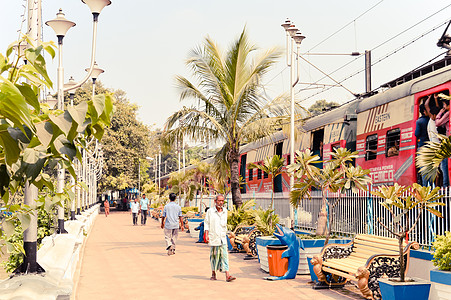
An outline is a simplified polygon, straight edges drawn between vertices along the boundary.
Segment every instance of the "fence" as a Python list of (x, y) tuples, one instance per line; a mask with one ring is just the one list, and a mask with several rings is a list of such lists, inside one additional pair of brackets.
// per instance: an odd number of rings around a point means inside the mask
[[(358, 194), (349, 193), (343, 194), (339, 198), (337, 194), (325, 194), (329, 201), (330, 205), (337, 204), (331, 213), (332, 220), (331, 225), (332, 232), (343, 235), (368, 234), (372, 234), (390, 237), (390, 233), (379, 224), (379, 221), (388, 227), (391, 222), (391, 214), (380, 203), (384, 201), (380, 198), (376, 197), (369, 192), (362, 192)], [(449, 187), (439, 190), (443, 197), (440, 201), (446, 204), (444, 206), (440, 206), (436, 209), (442, 213), (443, 218), (439, 218), (428, 212), (422, 212), (418, 223), (414, 230), (409, 234), (409, 240), (415, 240), (425, 247), (431, 247), (435, 235), (442, 235), (447, 231), (451, 231), (451, 200)], [(321, 210), (322, 204), (322, 196), (321, 191), (312, 191), (311, 200), (306, 199), (301, 202), (297, 209), (297, 228), (304, 230), (313, 231), (316, 229), (318, 216)], [(285, 218), (290, 216), (290, 210), (289, 197), (287, 193), (274, 193), (274, 204), (275, 212), (281, 218)], [(271, 201), (271, 193), (250, 194), (242, 194), (242, 200), (245, 201), (251, 199), (256, 199), (256, 207), (269, 208)], [(408, 212), (410, 226), (412, 225), (419, 213), (418, 209), (414, 209)], [(213, 206), (213, 196), (206, 196), (202, 202), (207, 206)], [(232, 209), (232, 200), (230, 195), (226, 198), (228, 210)], [(396, 215), (400, 213), (399, 209), (395, 208)]]
[[(348, 193), (343, 195), (339, 198), (337, 194), (326, 194), (331, 206), (337, 204), (331, 213), (332, 219), (331, 225), (332, 232), (345, 235), (364, 234), (366, 233), (390, 237), (391, 235), (379, 222), (383, 223), (385, 226), (390, 227), (392, 217), (388, 210), (379, 204), (384, 200), (376, 197), (369, 192), (363, 192), (359, 194)], [(442, 235), (447, 231), (451, 230), (450, 220), (451, 212), (451, 200), (449, 196), (449, 188), (439, 190), (443, 197), (440, 201), (446, 204), (444, 206), (440, 206), (436, 209), (442, 213), (443, 218), (439, 218), (428, 212), (422, 212), (417, 225), (409, 235), (409, 240), (414, 240), (420, 243), (420, 245), (427, 247), (431, 247), (435, 235)], [(298, 208), (298, 227), (307, 230), (316, 230), (317, 218), (322, 206), (322, 200), (321, 191), (314, 191), (312, 194), (312, 200), (306, 200), (302, 201)], [(409, 225), (410, 226), (414, 223), (420, 211), (416, 208), (407, 212)], [(395, 207), (394, 210), (396, 215), (402, 211)], [(405, 225), (404, 218), (400, 224)]]

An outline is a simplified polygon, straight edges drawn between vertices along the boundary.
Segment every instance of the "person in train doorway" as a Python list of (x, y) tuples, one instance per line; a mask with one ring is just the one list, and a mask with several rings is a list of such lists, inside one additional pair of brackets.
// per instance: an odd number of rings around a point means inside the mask
[(133, 218), (133, 225), (137, 225), (139, 211), (140, 209), (140, 205), (137, 198), (135, 198), (133, 202), (130, 202), (131, 213)]
[(228, 247), (227, 238), (227, 209), (223, 207), (224, 203), (224, 196), (220, 195), (217, 195), (214, 201), (215, 205), (207, 211), (204, 223), (204, 233), (206, 242), (210, 245), (210, 261), (212, 273), (210, 280), (217, 280), (216, 273), (218, 271), (224, 271), (226, 275), (226, 281), (229, 282), (237, 279), (229, 274), (228, 252), (227, 245)]
[[(447, 135), (445, 136), (449, 136), (449, 111), (450, 107), (449, 104), (449, 100), (443, 98), (442, 103), (443, 103), (443, 107), (437, 114), (435, 119), (435, 123), (438, 132)], [(441, 163), (440, 166), (443, 176), (443, 186), (448, 188), (449, 184), (448, 160), (448, 159), (444, 159)], [(439, 96), (434, 95), (434, 96), (438, 97)]]
[(181, 207), (175, 203), (176, 197), (176, 193), (170, 193), (169, 198), (171, 202), (164, 206), (161, 222), (161, 228), (164, 229), (164, 234), (167, 247), (166, 249), (169, 256), (175, 254), (176, 243), (178, 235), (179, 227), (183, 232), (184, 227)]
[(144, 195), (143, 193), (142, 198), (140, 201), (141, 217), (141, 225), (145, 226), (146, 224), (147, 216), (147, 212), (149, 204), (149, 199), (147, 199), (145, 193)]
[[(428, 127), (429, 120), (430, 120), (428, 112), (427, 112), (424, 104), (420, 104), (419, 109), (420, 114), (421, 114), (420, 118), (416, 121), (415, 135), (417, 142), (417, 151), (422, 147), (430, 140), (429, 137), (427, 129)], [(421, 178), (421, 182), (420, 182), (423, 186), (432, 185), (432, 183), (430, 179), (429, 181), (423, 176), (418, 175), (419, 178)]]

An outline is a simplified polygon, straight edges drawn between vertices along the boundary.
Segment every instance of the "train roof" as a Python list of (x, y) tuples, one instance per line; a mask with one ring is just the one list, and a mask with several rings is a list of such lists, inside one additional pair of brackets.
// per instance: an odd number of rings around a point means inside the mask
[[(442, 59), (442, 67), (438, 68), (441, 65), (434, 64), (435, 68), (430, 66), (423, 68), (424, 75), (416, 78), (412, 78), (405, 82), (362, 100), (358, 106), (357, 113), (359, 113), (370, 109), (402, 98), (428, 89), (434, 86), (442, 84), (451, 80), (451, 63), (446, 66)], [(389, 87), (394, 85), (389, 83), (382, 86), (384, 87)], [(428, 67), (430, 72), (425, 73)], [(413, 73), (411, 72), (407, 74)], [(408, 75), (405, 79), (407, 79)]]
[(251, 150), (257, 149), (266, 146), (266, 145), (279, 142), (287, 138), (287, 136), (283, 131), (279, 131), (267, 137), (262, 138), (257, 141), (240, 146), (240, 154), (243, 153), (249, 152)]
[(314, 129), (319, 128), (332, 123), (342, 122), (349, 119), (350, 116), (356, 114), (356, 108), (361, 100), (359, 98), (342, 105), (329, 111), (316, 116), (309, 119), (304, 123), (303, 128), (306, 131), (310, 131)]

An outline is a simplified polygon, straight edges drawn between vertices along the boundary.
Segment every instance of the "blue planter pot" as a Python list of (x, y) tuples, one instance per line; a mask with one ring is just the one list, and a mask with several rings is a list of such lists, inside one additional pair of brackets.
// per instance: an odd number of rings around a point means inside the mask
[[(299, 275), (305, 275), (309, 274), (309, 268), (307, 260), (307, 256), (311, 256), (315, 255), (320, 252), (324, 245), (325, 239), (299, 239), (301, 247), (304, 247), (304, 250), (300, 249), (300, 264), (298, 270)], [(264, 236), (262, 237), (256, 237), (256, 243), (257, 249), (259, 262), (263, 270), (267, 272), (269, 271), (267, 255), (266, 246), (271, 245), (281, 245), (280, 241), (276, 238), (272, 236)], [(332, 239), (328, 241), (330, 243), (345, 244), (350, 242), (350, 239)]]
[(430, 280), (433, 282), (446, 285), (450, 285), (451, 287), (451, 271), (441, 271), (437, 269), (434, 269), (430, 271)]
[(387, 278), (379, 278), (379, 284), (380, 290), (383, 300), (401, 300), (424, 299), (428, 299), (431, 285), (431, 282), (422, 279), (416, 278), (411, 278), (415, 280), (414, 282), (395, 282), (391, 281)]
[(318, 278), (313, 269), (313, 264), (311, 262), (312, 257), (309, 257), (308, 255), (307, 260), (310, 273), (311, 281), (316, 283), (317, 281), (318, 283)]

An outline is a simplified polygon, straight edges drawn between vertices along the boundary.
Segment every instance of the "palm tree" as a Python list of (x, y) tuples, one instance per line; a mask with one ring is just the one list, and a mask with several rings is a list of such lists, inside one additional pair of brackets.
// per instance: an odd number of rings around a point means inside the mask
[(252, 163), (248, 165), (248, 169), (252, 169), (256, 168), (261, 170), (269, 175), (270, 175), (271, 182), (272, 186), (271, 195), (271, 200), (270, 209), (274, 209), (274, 179), (279, 175), (283, 173), (284, 159), (277, 155), (274, 155), (272, 158), (268, 157), (264, 160), (263, 164), (256, 164)]
[[(230, 180), (233, 203), (239, 207), (242, 203), (239, 182), (239, 171), (240, 145), (251, 142), (268, 135), (288, 125), (289, 104), (286, 97), (277, 97), (270, 101), (266, 98), (262, 84), (262, 78), (274, 64), (280, 53), (274, 49), (267, 50), (262, 54), (255, 53), (257, 48), (249, 42), (245, 28), (238, 38), (224, 54), (211, 38), (207, 37), (203, 46), (193, 49), (186, 63), (193, 75), (197, 80), (197, 86), (183, 76), (176, 76), (177, 83), (181, 91), (180, 96), (181, 100), (189, 98), (196, 100), (197, 104), (191, 107), (184, 107), (169, 117), (165, 125), (164, 140), (168, 145), (173, 145), (177, 139), (186, 136), (195, 141), (207, 141), (225, 142), (224, 147), (215, 155), (215, 166), (226, 165), (230, 172)], [(300, 119), (300, 109), (297, 107), (297, 114), (296, 119)]]
[(194, 172), (191, 170), (184, 172), (175, 172), (171, 173), (170, 178), (167, 183), (172, 186), (172, 191), (180, 196), (183, 192), (185, 199), (184, 207), (188, 207), (190, 202), (194, 197), (194, 192), (197, 190), (198, 186), (194, 179)]

